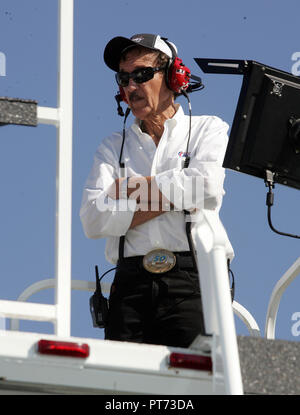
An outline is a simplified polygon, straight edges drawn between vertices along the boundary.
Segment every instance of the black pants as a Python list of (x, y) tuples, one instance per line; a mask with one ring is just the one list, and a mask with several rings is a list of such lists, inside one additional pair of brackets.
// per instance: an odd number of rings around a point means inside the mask
[(153, 274), (145, 270), (141, 264), (133, 263), (127, 265), (119, 265), (112, 286), (109, 301), (109, 309), (108, 322), (105, 331), (105, 338), (111, 340), (128, 341), (133, 342), (166, 345), (180, 347), (188, 347), (198, 334), (205, 334), (198, 275), (192, 268), (180, 269), (177, 265), (170, 271), (160, 274)]

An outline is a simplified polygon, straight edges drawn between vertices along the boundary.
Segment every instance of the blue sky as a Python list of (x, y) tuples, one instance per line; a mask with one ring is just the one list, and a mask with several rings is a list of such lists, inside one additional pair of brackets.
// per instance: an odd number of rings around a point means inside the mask
[[(231, 126), (243, 78), (236, 76), (203, 74), (194, 61), (194, 57), (245, 59), (253, 60), (290, 72), (294, 63), (292, 57), (297, 51), (300, 58), (299, 23), (300, 5), (298, 0), (279, 1), (263, 0), (244, 1), (236, 0), (191, 0), (188, 4), (175, 0), (145, 2), (113, 0), (106, 2), (95, 0), (75, 0), (73, 188), (72, 253), (72, 278), (94, 281), (94, 266), (98, 263), (101, 273), (112, 267), (104, 258), (104, 240), (86, 240), (81, 227), (79, 212), (83, 185), (90, 170), (94, 152), (103, 138), (121, 127), (122, 120), (117, 114), (114, 96), (117, 90), (113, 74), (104, 64), (102, 56), (105, 45), (113, 37), (119, 35), (130, 36), (136, 33), (158, 33), (167, 37), (177, 45), (180, 56), (194, 74), (202, 76), (206, 89), (191, 95), (193, 114), (216, 114)], [(14, 300), (28, 286), (37, 281), (54, 276), (55, 247), (55, 194), (56, 132), (54, 127), (41, 125), (36, 128), (12, 126), (0, 127), (0, 179), (1, 187), (0, 222), (0, 298)], [(236, 282), (236, 300), (252, 313), (263, 334), (268, 303), (275, 284), (299, 256), (299, 241), (274, 234), (268, 227), (265, 202), (266, 188), (261, 179), (227, 170), (225, 185), (226, 194), (221, 212), (221, 216), (235, 250), (235, 258), (232, 264)], [(0, 76), (0, 96), (34, 99), (42, 106), (57, 106), (57, 0), (2, 0), (0, 7), (0, 52), (6, 56), (6, 76)], [(276, 185), (273, 212), (274, 225), (282, 231), (300, 234), (298, 190)], [(276, 338), (299, 341), (299, 337), (292, 334), (292, 315), (300, 310), (299, 300), (300, 276), (289, 287), (282, 298), (277, 319)], [(103, 338), (103, 331), (92, 327), (88, 305), (90, 293), (72, 292), (72, 336)], [(52, 332), (52, 324), (23, 322), (20, 329)], [(53, 303), (53, 291), (47, 290), (32, 297), (30, 301)], [(244, 324), (236, 319), (237, 334), (248, 334)], [(187, 113), (186, 100), (181, 100), (183, 107)]]

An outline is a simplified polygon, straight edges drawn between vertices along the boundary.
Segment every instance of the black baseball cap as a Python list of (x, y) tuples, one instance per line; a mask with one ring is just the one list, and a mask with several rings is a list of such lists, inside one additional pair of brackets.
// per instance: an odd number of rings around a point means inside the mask
[(172, 59), (177, 53), (177, 49), (175, 45), (170, 42), (166, 42), (167, 39), (155, 34), (136, 34), (130, 38), (120, 37), (116, 37), (109, 41), (105, 48), (104, 53), (104, 60), (107, 66), (114, 71), (117, 72), (119, 71), (119, 64), (122, 53), (127, 49), (131, 47), (139, 45), (152, 50), (156, 50), (160, 51), (164, 53)]

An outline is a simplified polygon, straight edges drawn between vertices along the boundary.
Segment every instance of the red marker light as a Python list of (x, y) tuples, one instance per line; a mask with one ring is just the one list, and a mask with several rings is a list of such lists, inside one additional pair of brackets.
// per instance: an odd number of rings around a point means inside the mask
[(70, 342), (60, 341), (56, 341), (41, 339), (38, 343), (38, 352), (41, 354), (55, 355), (68, 357), (85, 358), (89, 356), (89, 344), (82, 344)]
[(208, 371), (212, 371), (212, 360), (210, 356), (204, 356), (189, 354), (177, 353), (175, 352), (170, 354), (169, 363), (171, 367), (180, 368), (192, 369), (197, 370)]

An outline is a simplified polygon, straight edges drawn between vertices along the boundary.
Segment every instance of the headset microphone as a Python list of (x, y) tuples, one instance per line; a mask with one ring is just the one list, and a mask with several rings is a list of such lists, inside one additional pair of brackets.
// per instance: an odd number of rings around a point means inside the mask
[(123, 99), (120, 93), (119, 93), (115, 95), (115, 98), (117, 102), (117, 107), (118, 115), (123, 116), (124, 116), (124, 112), (123, 109), (120, 104), (123, 100)]
[(199, 77), (194, 75), (190, 75), (190, 78), (195, 81), (198, 81), (193, 83), (190, 82), (188, 88), (186, 90), (187, 93), (190, 93), (196, 91), (202, 90), (204, 88), (204, 84), (202, 83), (202, 79)]

